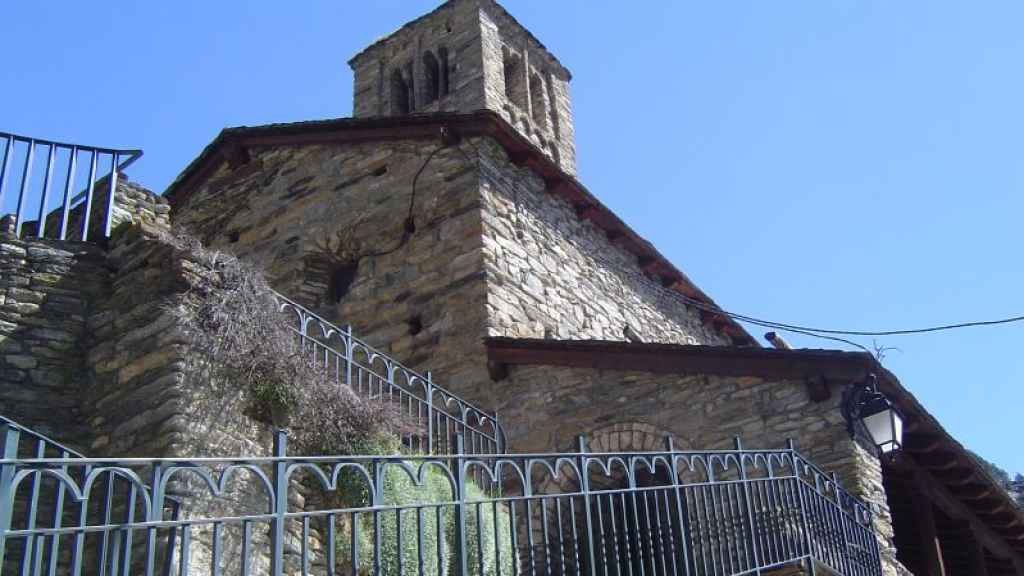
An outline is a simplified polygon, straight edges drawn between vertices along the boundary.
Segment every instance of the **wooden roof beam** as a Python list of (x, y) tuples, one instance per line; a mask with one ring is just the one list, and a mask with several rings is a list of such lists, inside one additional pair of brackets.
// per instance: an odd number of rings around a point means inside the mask
[(933, 451), (925, 454), (915, 454), (914, 458), (918, 463), (927, 468), (934, 471), (943, 471), (955, 469), (962, 466), (956, 454), (945, 452)]
[(949, 491), (944, 484), (945, 480), (941, 481), (937, 479), (926, 469), (909, 458), (902, 458), (890, 466), (901, 467), (914, 474), (919, 488), (927, 493), (929, 499), (949, 517), (965, 521), (969, 523), (973, 535), (977, 538), (990, 550), (1000, 556), (1024, 563), (1024, 559), (1015, 548), (1010, 545), (1009, 540), (990, 526), (989, 522), (981, 519), (975, 512)]

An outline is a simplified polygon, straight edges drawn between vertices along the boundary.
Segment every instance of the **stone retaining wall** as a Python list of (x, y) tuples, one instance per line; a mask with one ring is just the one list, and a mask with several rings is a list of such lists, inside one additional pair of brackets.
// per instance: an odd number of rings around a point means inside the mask
[(20, 239), (15, 236), (13, 216), (0, 219), (0, 414), (47, 435), (66, 440), (73, 448), (84, 448), (91, 442), (91, 432), (86, 423), (80, 403), (80, 391), (89, 377), (84, 348), (89, 311), (107, 292), (108, 276), (104, 251), (94, 244), (33, 238)]

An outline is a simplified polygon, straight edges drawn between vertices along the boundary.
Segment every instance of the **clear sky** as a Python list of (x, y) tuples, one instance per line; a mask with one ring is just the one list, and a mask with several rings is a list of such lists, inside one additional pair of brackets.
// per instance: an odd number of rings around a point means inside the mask
[[(1024, 2), (823, 1), (761, 2), (632, 2), (507, 0), (505, 6), (575, 73), (572, 84), (580, 178), (588, 187), (727, 309), (782, 322), (846, 329), (891, 329), (1023, 314), (1024, 269), (1018, 259), (1022, 244), (1024, 121), (1024, 33)], [(438, 4), (421, 0), (385, 1), (218, 2), (178, 0), (171, 2), (5, 2), (0, 11), (5, 63), (0, 68), (0, 130), (114, 147), (142, 147), (146, 156), (128, 171), (132, 178), (159, 192), (224, 126), (347, 116), (351, 111), (351, 74), (346, 60), (360, 48)], [(883, 361), (957, 439), (1008, 470), (1024, 473), (1023, 324), (917, 336), (881, 338), (878, 344), (897, 347)], [(790, 335), (796, 346), (827, 347), (832, 343)]]

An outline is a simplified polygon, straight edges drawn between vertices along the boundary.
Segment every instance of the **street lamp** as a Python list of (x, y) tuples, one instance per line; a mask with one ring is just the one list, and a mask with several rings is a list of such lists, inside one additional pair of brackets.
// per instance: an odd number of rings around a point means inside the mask
[(857, 437), (858, 422), (873, 443), (883, 455), (893, 453), (902, 447), (903, 421), (902, 415), (889, 399), (878, 391), (876, 374), (870, 374), (865, 381), (852, 384), (844, 393), (842, 408), (843, 415), (846, 420), (851, 437)]

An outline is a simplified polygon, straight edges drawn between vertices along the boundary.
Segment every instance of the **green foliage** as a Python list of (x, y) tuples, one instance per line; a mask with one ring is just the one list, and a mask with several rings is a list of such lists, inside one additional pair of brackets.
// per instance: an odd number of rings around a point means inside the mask
[[(422, 538), (423, 576), (446, 576), (451, 570), (457, 540), (452, 488), (446, 473), (436, 466), (428, 466), (423, 469), (423, 482), (418, 486), (406, 471), (392, 465), (385, 469), (382, 507), (401, 507), (403, 511), (388, 510), (379, 512), (381, 574), (385, 576), (399, 576), (398, 559), (402, 562), (402, 574), (419, 574), (420, 539)], [(502, 574), (512, 574), (513, 558), (510, 517), (505, 505), (486, 502), (487, 495), (473, 484), (468, 482), (466, 493), (466, 553), (468, 574), (484, 576), (496, 576), (499, 562)], [(360, 513), (358, 522), (356, 544), (358, 573), (362, 575), (373, 573), (374, 518), (372, 513)], [(351, 563), (351, 527), (346, 526), (340, 533), (336, 558), (346, 571)], [(357, 483), (354, 478), (347, 486), (346, 502), (351, 506), (369, 505), (364, 479)], [(439, 572), (437, 550), (439, 538), (444, 551)], [(439, 532), (437, 521), (437, 507), (430, 504), (441, 504), (441, 524)], [(401, 513), (401, 551), (398, 546), (398, 517)], [(417, 523), (416, 505), (427, 505), (420, 508), (421, 525)], [(406, 462), (415, 473), (419, 473), (418, 463)], [(482, 554), (477, 539), (479, 535), (483, 542)], [(480, 575), (479, 568), (481, 560), (485, 571)], [(499, 526), (495, 532), (495, 514)], [(479, 507), (480, 522), (476, 521)]]
[[(474, 483), (468, 482), (466, 488), (466, 526), (465, 530), (467, 565), (468, 574), (483, 576), (497, 576), (499, 562), (501, 567), (501, 574), (513, 574), (513, 554), (511, 534), (512, 529), (509, 512), (504, 504), (487, 501), (489, 497)], [(449, 530), (449, 541), (455, 542), (455, 527), (453, 522)], [(483, 565), (483, 573), (479, 572), (481, 560)], [(484, 545), (481, 554), (480, 542)]]
[(250, 388), (251, 399), (253, 403), (253, 412), (275, 420), (274, 414), (290, 414), (295, 408), (298, 402), (294, 387), (272, 379), (252, 381)]
[[(422, 471), (423, 481), (418, 485), (405, 470), (396, 465), (390, 465), (385, 468), (381, 506), (397, 509), (382, 510), (376, 514), (380, 529), (380, 563), (382, 576), (399, 576), (403, 574), (419, 574), (419, 554), (422, 541), (423, 576), (442, 576), (447, 574), (450, 549), (445, 536), (445, 527), (452, 522), (452, 506), (442, 506), (441, 530), (437, 525), (436, 506), (420, 507), (420, 525), (417, 521), (416, 505), (444, 503), (452, 500), (450, 484), (445, 473), (435, 466), (428, 466)], [(373, 574), (374, 556), (374, 512), (359, 513), (356, 543), (359, 574)], [(369, 498), (364, 479), (351, 477), (342, 487), (351, 491), (345, 496), (349, 506), (369, 505)], [(337, 560), (346, 567), (351, 564), (351, 528), (349, 525), (338, 541)], [(437, 548), (439, 539), (446, 539), (443, 543), (445, 553), (441, 558), (441, 571), (438, 570)], [(406, 461), (416, 475), (418, 464)], [(401, 549), (399, 549), (399, 534), (401, 534)], [(399, 531), (399, 514), (401, 518), (401, 530)], [(402, 564), (399, 572), (399, 558)]]

